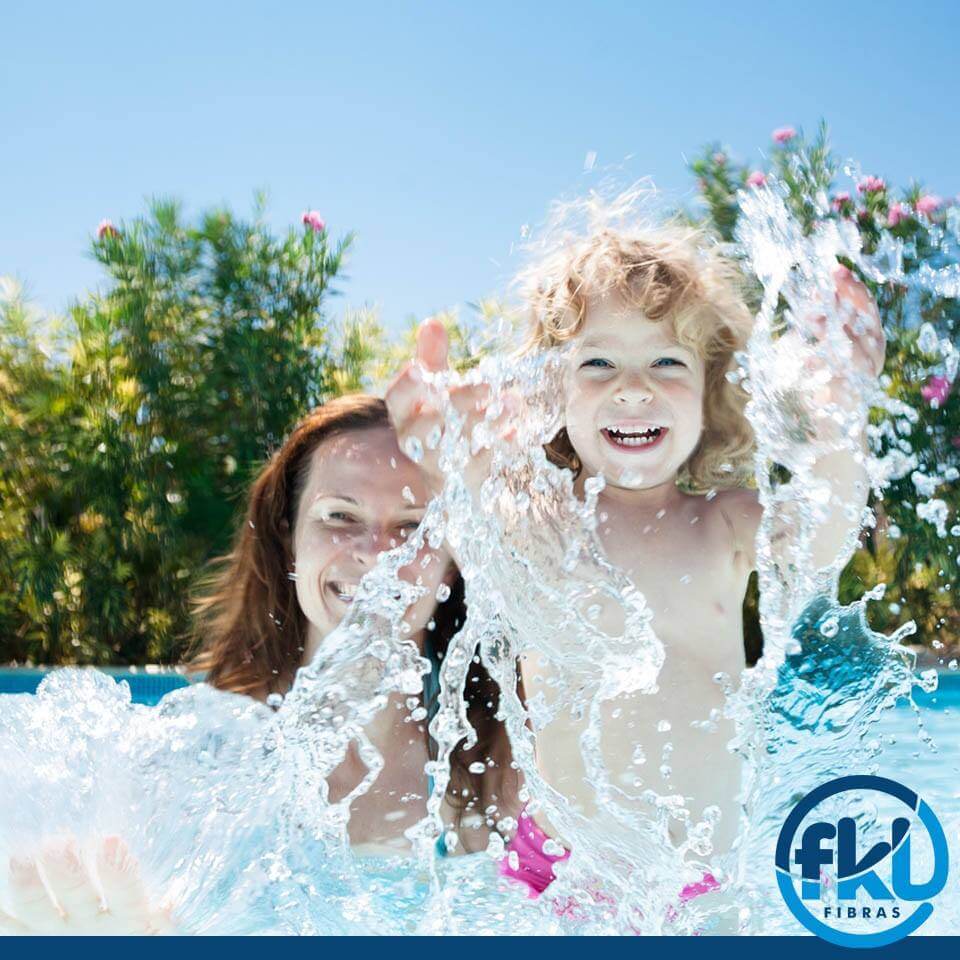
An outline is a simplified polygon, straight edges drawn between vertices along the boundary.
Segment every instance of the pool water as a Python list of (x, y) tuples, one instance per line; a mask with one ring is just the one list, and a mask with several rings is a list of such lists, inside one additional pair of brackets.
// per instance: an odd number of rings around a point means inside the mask
[[(251, 857), (260, 849), (258, 835), (264, 824), (228, 837), (220, 833), (227, 820), (213, 818), (211, 828), (226, 851), (225, 865), (213, 883), (199, 874), (191, 893), (178, 907), (178, 917), (185, 930), (240, 933), (303, 930), (334, 933), (369, 933), (371, 921), (394, 933), (432, 933), (435, 910), (427, 906), (434, 895), (455, 918), (459, 932), (503, 932), (504, 925), (514, 933), (581, 933), (580, 924), (559, 917), (548, 903), (528, 902), (524, 888), (504, 889), (487, 854), (437, 861), (439, 890), (434, 891), (428, 876), (410, 860), (357, 859), (349, 868), (324, 848), (317, 848), (303, 838), (289, 856), (312, 881), (302, 899), (289, 903), (290, 915), (278, 917), (272, 888), (267, 891), (256, 875), (246, 876)], [(960, 675), (944, 671), (935, 694), (914, 693), (920, 714), (906, 701), (887, 711), (869, 733), (884, 744), (883, 754), (872, 760), (877, 772), (901, 782), (927, 799), (948, 830), (960, 818), (960, 754), (954, 734), (960, 702)], [(154, 705), (167, 693), (187, 685), (185, 676), (171, 672), (151, 673), (118, 670), (109, 674), (116, 683), (127, 685), (137, 703)], [(0, 671), (0, 693), (33, 693), (45, 671)], [(859, 755), (850, 758), (849, 773), (867, 773)], [(921, 739), (917, 717), (936, 745), (933, 749)], [(183, 824), (183, 811), (178, 801), (173, 814), (179, 830)], [(150, 868), (163, 878), (167, 864), (161, 859)], [(200, 834), (190, 843), (198, 850), (211, 840)], [(151, 835), (165, 836), (162, 816)], [(124, 808), (108, 804), (104, 810), (122, 813)], [(157, 771), (160, 778), (169, 771), (162, 762)], [(204, 783), (195, 784), (198, 795), (204, 794)], [(190, 743), (194, 735), (185, 727), (183, 732)], [(207, 772), (216, 777), (216, 764)], [(144, 854), (159, 860), (148, 848)], [(206, 819), (197, 812), (197, 824)]]
[(944, 672), (939, 675), (938, 689), (930, 695), (915, 689), (914, 697), (919, 709), (919, 721), (932, 738), (932, 745), (922, 742), (919, 735), (918, 718), (909, 704), (903, 703), (886, 714), (878, 723), (875, 735), (880, 736), (885, 744), (880, 764), (880, 772), (902, 782), (924, 796), (940, 816), (960, 814), (960, 745), (957, 734), (960, 711), (960, 673)]
[[(189, 681), (184, 675), (168, 669), (159, 669), (140, 670), (123, 668), (101, 670), (119, 683), (125, 683), (129, 686), (132, 702), (152, 706), (156, 705), (162, 697), (171, 691), (187, 685)], [(0, 694), (34, 694), (43, 678), (51, 671), (47, 669), (0, 669)]]

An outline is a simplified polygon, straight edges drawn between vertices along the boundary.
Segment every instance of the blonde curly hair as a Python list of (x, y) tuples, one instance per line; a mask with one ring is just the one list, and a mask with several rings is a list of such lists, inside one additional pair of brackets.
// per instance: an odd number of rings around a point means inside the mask
[[(575, 337), (582, 327), (592, 301), (614, 293), (652, 322), (670, 321), (678, 342), (697, 353), (705, 363), (704, 427), (698, 444), (678, 476), (678, 483), (692, 493), (746, 485), (752, 473), (753, 434), (744, 412), (747, 394), (725, 376), (735, 366), (734, 352), (744, 349), (753, 321), (745, 300), (745, 281), (736, 264), (721, 254), (701, 230), (678, 224), (665, 224), (637, 232), (604, 227), (581, 239), (568, 240), (527, 268), (518, 280), (530, 314), (531, 330), (526, 350), (553, 348)], [(564, 428), (546, 448), (551, 461), (578, 474), (582, 466)]]

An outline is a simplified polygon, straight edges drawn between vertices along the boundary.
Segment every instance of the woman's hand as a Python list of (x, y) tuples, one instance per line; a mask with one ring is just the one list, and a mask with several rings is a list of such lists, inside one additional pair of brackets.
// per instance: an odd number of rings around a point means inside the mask
[[(415, 359), (406, 365), (388, 388), (385, 398), (391, 420), (398, 435), (401, 449), (409, 453), (411, 440), (417, 441), (423, 453), (419, 463), (434, 494), (443, 488), (444, 479), (439, 466), (439, 441), (445, 426), (440, 412), (435, 405), (430, 388), (424, 379), (424, 372), (441, 372), (448, 369), (448, 337), (440, 320), (431, 318), (422, 323), (417, 334), (417, 350)], [(474, 428), (486, 419), (488, 407), (492, 400), (487, 385), (453, 385), (449, 391), (451, 404), (465, 419), (461, 434), (471, 441), (471, 458), (464, 476), (469, 488), (476, 490), (489, 473), (491, 455), (489, 446), (473, 444)], [(515, 432), (507, 421), (509, 417), (519, 406), (518, 400), (512, 393), (504, 398), (502, 413), (487, 423), (492, 436), (497, 435), (504, 440), (511, 440)]]
[(90, 862), (83, 856), (74, 837), (47, 839), (38, 854), (24, 858), (11, 858), (8, 865), (9, 914), (0, 911), (0, 930), (14, 934), (133, 935), (175, 933), (169, 910), (160, 909), (151, 904), (141, 877), (138, 864), (119, 837), (102, 838)]

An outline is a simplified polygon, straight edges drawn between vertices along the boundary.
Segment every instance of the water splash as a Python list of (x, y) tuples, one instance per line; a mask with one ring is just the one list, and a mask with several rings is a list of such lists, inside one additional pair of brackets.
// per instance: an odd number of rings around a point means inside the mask
[[(542, 448), (560, 428), (564, 351), (517, 354), (502, 322), (479, 365), (464, 375), (438, 374), (431, 379), (446, 430), (429, 438), (447, 482), (416, 534), (363, 578), (349, 616), (323, 643), (281, 704), (263, 705), (200, 685), (169, 695), (157, 709), (133, 706), (124, 687), (94, 673), (63, 671), (46, 679), (36, 697), (0, 698), (0, 771), (9, 787), (0, 797), (0, 863), (59, 831), (82, 838), (123, 835), (140, 861), (152, 892), (168, 901), (182, 929), (192, 932), (403, 933), (495, 932), (590, 933), (796, 932), (797, 927), (771, 896), (772, 847), (783, 816), (801, 793), (830, 776), (883, 761), (882, 742), (872, 734), (898, 699), (909, 698), (916, 680), (911, 657), (901, 645), (912, 625), (886, 637), (870, 629), (866, 605), (883, 595), (875, 590), (847, 607), (837, 603), (837, 578), (866, 518), (842, 505), (832, 512), (814, 463), (834, 451), (859, 455), (875, 488), (912, 473), (925, 502), (916, 511), (946, 533), (947, 519), (933, 494), (950, 478), (901, 445), (917, 412), (850, 373), (849, 345), (833, 295), (831, 264), (839, 254), (875, 281), (905, 284), (915, 295), (957, 296), (957, 221), (953, 209), (938, 239), (940, 258), (910, 271), (911, 251), (888, 237), (868, 255), (853, 224), (827, 220), (810, 234), (800, 229), (775, 187), (743, 195), (738, 253), (763, 287), (754, 332), (737, 374), (750, 392), (749, 414), (757, 439), (756, 482), (764, 513), (757, 544), (765, 654), (756, 668), (716, 680), (723, 706), (700, 721), (715, 750), (735, 753), (744, 767), (739, 836), (728, 859), (713, 853), (722, 795), (696, 819), (679, 793), (654, 787), (673, 778), (671, 724), (660, 711), (657, 755), (641, 745), (623, 705), (665, 703), (661, 683), (670, 653), (657, 633), (656, 608), (604, 554), (599, 528), (600, 477), (577, 499), (570, 476), (549, 464)], [(441, 663), (438, 707), (429, 728), (437, 750), (427, 769), (434, 789), (422, 791), (422, 816), (407, 832), (409, 855), (365, 859), (350, 851), (348, 833), (350, 803), (373, 788), (386, 762), (368, 730), (396, 696), (418, 698), (429, 666), (405, 633), (401, 617), (420, 590), (397, 575), (425, 542), (435, 546), (446, 540), (457, 554), (466, 586), (469, 617)], [(520, 800), (574, 852), (545, 896), (531, 901), (518, 886), (496, 878), (496, 861), (517, 818), (509, 803), (483, 811), (492, 832), (488, 854), (437, 860), (436, 839), (456, 833), (442, 812), (451, 752), (471, 731), (462, 692), (476, 651), (502, 689), (500, 711), (525, 782)], [(812, 313), (825, 314), (828, 372), (847, 381), (849, 403), (826, 404), (821, 411), (834, 425), (827, 438), (813, 431), (802, 362)], [(538, 764), (537, 740), (567, 718), (573, 719), (582, 766), (574, 772), (593, 787), (590, 809), (575, 809)], [(525, 407), (517, 444), (499, 444), (492, 426), (503, 409), (496, 403), (469, 437), (448, 395), (452, 384), (488, 383), (495, 397), (520, 394)], [(608, 205), (596, 194), (579, 210), (590, 226), (628, 224), (647, 188), (637, 188)], [(331, 802), (328, 779), (353, 748), (369, 771), (340, 801)], [(834, 562), (818, 566), (813, 551), (823, 522), (841, 519), (849, 530)], [(463, 478), (471, 450), (492, 446), (491, 475), (476, 498)], [(518, 658), (536, 658), (549, 681), (523, 701), (515, 682)], [(922, 331), (925, 352), (939, 351), (947, 375), (956, 376), (956, 350), (942, 330)], [(723, 891), (681, 904), (677, 892), (710, 871), (724, 882)], [(630, 772), (611, 763), (610, 737), (629, 741)], [(870, 405), (882, 415), (869, 428), (870, 451), (857, 447)], [(569, 239), (569, 207), (546, 241)], [(725, 720), (735, 734), (724, 744), (720, 731)], [(861, 818), (866, 827), (878, 817), (865, 806)]]

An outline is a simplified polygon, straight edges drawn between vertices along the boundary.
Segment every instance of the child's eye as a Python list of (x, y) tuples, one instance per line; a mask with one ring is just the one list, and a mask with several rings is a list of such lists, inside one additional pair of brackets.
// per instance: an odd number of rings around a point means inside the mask
[(593, 358), (582, 362), (581, 368), (611, 369), (614, 365), (609, 361), (602, 358)]
[(419, 526), (419, 521), (411, 520), (400, 524), (398, 528), (404, 537), (416, 530)]
[(654, 362), (653, 366), (657, 367), (662, 366), (687, 366), (682, 361), (671, 357), (661, 357)]

